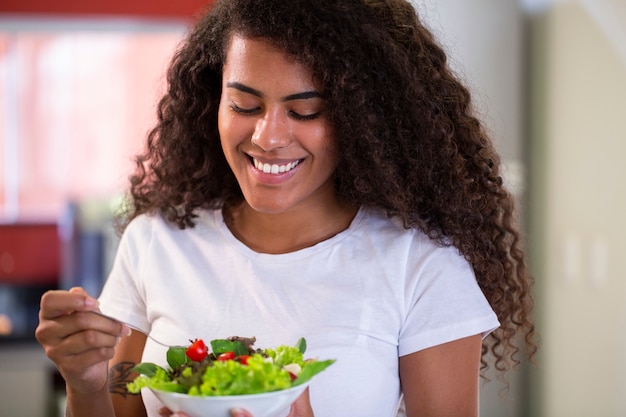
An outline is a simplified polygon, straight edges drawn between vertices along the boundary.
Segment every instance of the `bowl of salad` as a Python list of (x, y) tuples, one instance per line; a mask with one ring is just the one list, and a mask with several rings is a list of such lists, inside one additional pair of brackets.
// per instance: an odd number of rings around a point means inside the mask
[(236, 408), (246, 409), (256, 417), (276, 417), (287, 414), (288, 408), (308, 386), (312, 378), (333, 364), (336, 360), (305, 359), (306, 341), (303, 337), (293, 346), (281, 345), (274, 348), (254, 349), (255, 338), (235, 337), (212, 340), (208, 345), (201, 339), (190, 340), (190, 344), (185, 346), (171, 346), (167, 352), (167, 368), (148, 362), (138, 364), (134, 369), (140, 375), (127, 385), (130, 393), (138, 393), (145, 388), (150, 389), (164, 405), (174, 412), (181, 411), (192, 417), (230, 417), (229, 410)]

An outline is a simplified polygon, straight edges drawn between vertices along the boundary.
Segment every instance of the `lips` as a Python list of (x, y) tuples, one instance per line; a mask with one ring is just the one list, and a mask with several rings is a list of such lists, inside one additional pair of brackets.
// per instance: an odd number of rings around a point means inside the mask
[(266, 163), (262, 162), (255, 158), (251, 158), (255, 167), (255, 168), (263, 172), (263, 173), (276, 175), (281, 174), (288, 172), (292, 170), (297, 166), (298, 166), (301, 160), (295, 160), (290, 162), (284, 163)]

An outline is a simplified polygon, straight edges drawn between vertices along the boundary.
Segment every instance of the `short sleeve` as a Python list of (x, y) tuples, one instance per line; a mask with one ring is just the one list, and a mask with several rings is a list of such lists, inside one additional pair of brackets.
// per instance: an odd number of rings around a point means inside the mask
[(429, 249), (418, 251), (425, 254), (409, 264), (407, 271), (409, 275), (407, 282), (405, 319), (399, 335), (399, 355), (403, 356), (424, 349), (480, 333), (484, 338), (501, 324), (478, 285), (471, 264), (453, 247), (439, 247), (434, 245)]
[(145, 293), (141, 279), (145, 249), (151, 239), (151, 233), (149, 225), (145, 218), (141, 217), (130, 223), (121, 238), (111, 271), (98, 298), (101, 311), (110, 316), (127, 323), (145, 332), (149, 331), (150, 325), (146, 314), (145, 301)]

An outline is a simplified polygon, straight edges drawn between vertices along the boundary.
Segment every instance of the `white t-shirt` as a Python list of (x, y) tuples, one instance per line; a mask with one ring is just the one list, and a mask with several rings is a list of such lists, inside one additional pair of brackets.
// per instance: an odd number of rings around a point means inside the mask
[[(484, 336), (500, 324), (479, 288), (469, 264), (454, 247), (438, 247), (419, 230), (405, 230), (400, 224), (375, 211), (361, 209), (348, 229), (317, 245), (290, 253), (276, 255), (256, 253), (234, 237), (225, 224), (220, 210), (200, 211), (196, 227), (180, 230), (159, 216), (141, 216), (132, 221), (122, 238), (113, 268), (100, 297), (102, 311), (148, 332), (158, 340), (171, 345), (187, 345), (190, 339), (201, 338), (206, 341), (233, 336), (257, 337), (257, 348), (273, 347), (282, 344), (295, 344), (300, 337), (306, 337), (308, 348), (305, 356), (338, 361), (311, 382), (310, 395), (316, 417), (356, 416), (361, 417), (392, 417), (395, 413), (400, 395), (398, 357), (453, 340), (480, 333)], [(142, 360), (166, 365), (165, 349), (148, 339)], [(143, 395), (149, 416), (156, 417), (160, 403), (145, 389)]]

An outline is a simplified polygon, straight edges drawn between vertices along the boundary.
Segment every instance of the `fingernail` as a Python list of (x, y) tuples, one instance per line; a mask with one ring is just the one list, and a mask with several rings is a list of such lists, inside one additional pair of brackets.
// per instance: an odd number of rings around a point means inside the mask
[(230, 410), (230, 413), (231, 417), (240, 417), (244, 416), (243, 410), (239, 408), (234, 408)]
[(91, 297), (86, 297), (84, 302), (86, 307), (89, 309), (93, 309), (97, 308), (99, 303), (98, 302), (97, 300)]
[(122, 323), (122, 335), (125, 336), (130, 336), (131, 334), (131, 328), (130, 328), (125, 324)]

